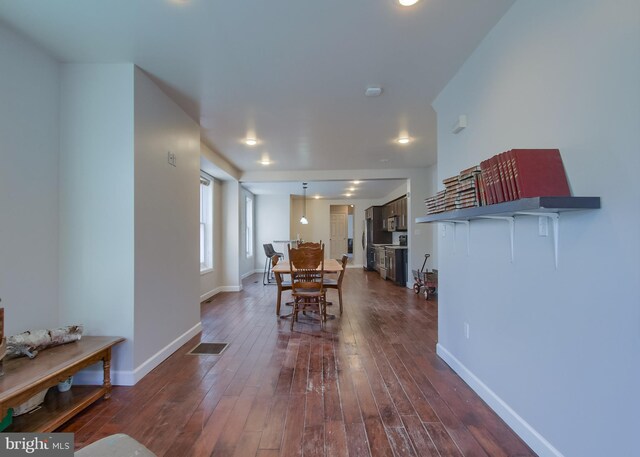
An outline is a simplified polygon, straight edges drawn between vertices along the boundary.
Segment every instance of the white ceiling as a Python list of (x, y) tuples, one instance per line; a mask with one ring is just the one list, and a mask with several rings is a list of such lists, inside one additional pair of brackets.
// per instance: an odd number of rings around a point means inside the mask
[[(365, 180), (356, 185), (351, 181), (308, 181), (307, 198), (311, 199), (318, 195), (323, 199), (342, 199), (346, 200), (365, 199), (381, 199), (406, 182), (406, 180), (396, 179), (387, 179), (383, 180)], [(244, 182), (242, 185), (254, 194), (263, 195), (303, 195), (303, 191), (302, 182), (297, 181), (295, 182)], [(351, 191), (347, 190), (352, 187), (357, 190)], [(351, 193), (351, 197), (346, 197), (346, 193)]]
[[(416, 168), (436, 163), (436, 117), (430, 103), (514, 0), (423, 0), (409, 9), (399, 6), (395, 0), (108, 0), (1, 0), (0, 20), (34, 40), (63, 62), (134, 62), (154, 78), (202, 127), (203, 140), (243, 171), (262, 169), (258, 161), (265, 154), (273, 161), (272, 170)], [(384, 92), (379, 98), (364, 98), (364, 89), (371, 84), (382, 85)], [(240, 142), (246, 135), (256, 135), (262, 142), (252, 149)], [(404, 147), (392, 141), (405, 131), (415, 140)]]

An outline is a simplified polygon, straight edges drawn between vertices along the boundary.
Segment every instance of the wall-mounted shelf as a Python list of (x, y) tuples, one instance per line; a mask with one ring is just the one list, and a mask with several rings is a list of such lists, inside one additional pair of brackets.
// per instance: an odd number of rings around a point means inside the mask
[[(469, 208), (434, 214), (416, 218), (415, 223), (449, 223), (454, 225), (461, 224), (467, 227), (467, 241), (469, 241), (470, 220), (487, 219), (503, 220), (509, 223), (511, 247), (511, 261), (514, 261), (515, 216), (531, 216), (548, 218), (553, 223), (555, 264), (558, 268), (559, 232), (559, 215), (563, 212), (596, 209), (600, 209), (600, 197), (534, 197), (485, 206)], [(469, 256), (469, 242), (467, 242), (467, 253)], [(455, 227), (454, 229), (454, 247), (455, 245)]]

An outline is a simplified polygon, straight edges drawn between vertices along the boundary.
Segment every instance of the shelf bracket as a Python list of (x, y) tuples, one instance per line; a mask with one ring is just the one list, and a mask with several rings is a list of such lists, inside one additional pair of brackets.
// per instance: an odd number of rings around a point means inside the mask
[(552, 221), (553, 227), (554, 250), (555, 264), (556, 269), (558, 269), (559, 259), (559, 213), (549, 212), (518, 212), (514, 214), (521, 215), (526, 215), (538, 217), (547, 217)]
[(510, 238), (511, 258), (511, 263), (514, 263), (514, 246), (515, 224), (515, 218), (512, 216), (481, 216), (478, 218), (484, 219), (503, 220), (509, 223)]
[(461, 224), (466, 226), (467, 243), (467, 256), (471, 255), (470, 254), (470, 234), (469, 236), (470, 228), (470, 220), (443, 220), (439, 222), (452, 224), (453, 230), (454, 254), (456, 251), (456, 235), (455, 224)]

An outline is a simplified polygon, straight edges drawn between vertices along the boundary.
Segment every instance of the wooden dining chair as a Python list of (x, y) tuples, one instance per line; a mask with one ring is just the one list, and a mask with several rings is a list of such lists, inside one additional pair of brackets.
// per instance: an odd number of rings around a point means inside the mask
[(298, 243), (297, 248), (310, 248), (317, 249), (324, 248), (324, 245), (321, 239), (318, 243), (312, 242), (302, 242)]
[(339, 299), (339, 304), (340, 314), (342, 314), (343, 310), (342, 285), (345, 273), (348, 260), (348, 255), (344, 254), (341, 259), (342, 268), (337, 279), (324, 279), (323, 284), (325, 289), (334, 289), (338, 291)]
[(326, 290), (323, 283), (324, 277), (324, 249), (311, 249), (307, 248), (299, 249), (291, 249), (289, 246), (289, 260), (291, 264), (291, 292), (294, 300), (293, 305), (293, 310), (291, 318), (291, 330), (293, 330), (294, 321), (298, 321), (298, 314), (302, 309), (303, 313), (308, 307), (317, 308), (323, 325), (326, 320)]

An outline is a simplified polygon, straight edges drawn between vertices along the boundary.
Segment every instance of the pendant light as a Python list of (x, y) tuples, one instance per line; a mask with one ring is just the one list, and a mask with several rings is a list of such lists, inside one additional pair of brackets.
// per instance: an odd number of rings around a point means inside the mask
[(300, 221), (301, 224), (306, 225), (309, 223), (306, 217), (306, 197), (307, 183), (303, 181), (303, 215)]

